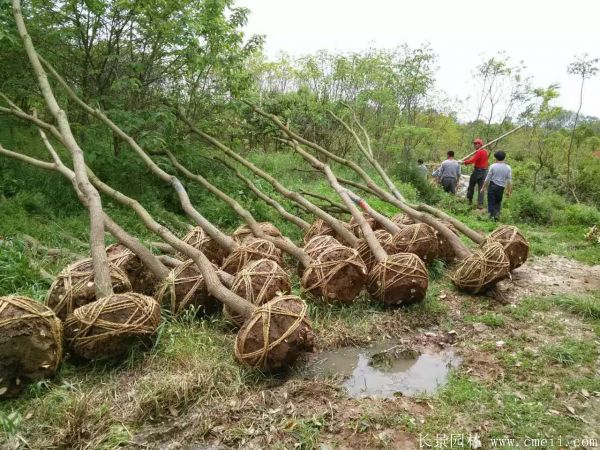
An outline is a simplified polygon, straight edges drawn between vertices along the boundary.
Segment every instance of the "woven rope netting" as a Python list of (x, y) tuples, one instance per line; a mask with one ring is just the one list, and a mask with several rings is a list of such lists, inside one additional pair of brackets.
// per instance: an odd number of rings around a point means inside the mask
[[(438, 241), (438, 257), (447, 261), (451, 261), (455, 258), (455, 254), (454, 250), (448, 241), (439, 233), (437, 233)], [(456, 235), (459, 236), (459, 232), (458, 231), (451, 222), (442, 220), (441, 222), (448, 228)]]
[[(363, 236), (362, 231), (360, 226), (354, 218), (352, 216), (348, 224), (353, 234), (359, 238)], [(370, 228), (374, 231), (381, 229), (380, 224), (372, 217), (366, 213), (363, 213), (363, 216)]]
[(37, 381), (48, 377), (54, 374), (62, 359), (63, 350), (62, 343), (62, 323), (50, 308), (29, 298), (21, 296), (6, 296), (0, 298), (0, 397), (16, 395), (21, 391), (26, 381)]
[(282, 253), (272, 242), (262, 239), (248, 237), (238, 248), (227, 257), (222, 266), (222, 270), (230, 274), (234, 275), (250, 262), (261, 259), (270, 259), (282, 266)]
[(112, 244), (106, 248), (107, 255), (109, 263), (112, 263), (126, 273), (132, 287), (133, 291), (142, 293), (146, 295), (150, 295), (154, 293), (158, 280), (154, 275), (143, 263), (138, 256), (122, 244)]
[[(274, 261), (266, 259), (262, 259), (249, 263), (246, 267), (236, 274), (230, 290), (258, 307), (277, 296), (289, 294), (291, 290), (291, 282), (287, 273)], [(242, 326), (244, 322), (243, 317), (233, 311), (226, 305), (223, 308), (224, 315), (233, 322), (236, 326)]]
[[(182, 239), (186, 243), (199, 250), (213, 263), (220, 266), (225, 258), (227, 257), (228, 252), (217, 244), (218, 243), (205, 233), (201, 227), (195, 227), (187, 233)], [(187, 255), (177, 252), (175, 256), (179, 259), (184, 261), (188, 259)]]
[(502, 245), (498, 242), (494, 241), (488, 241), (480, 248), (475, 250), (472, 255), (463, 260), (455, 271), (452, 277), (453, 283), (461, 290), (475, 294), (483, 292), (491, 287), (499, 281), (509, 276), (510, 264), (507, 256)]
[[(253, 233), (248, 225), (242, 225), (233, 232), (232, 237), (236, 242), (241, 243), (245, 241), (249, 237), (253, 237)], [(269, 222), (259, 222), (258, 227), (267, 235), (274, 237), (282, 237), (282, 234), (279, 229)]]
[(316, 236), (322, 236), (324, 235), (331, 236), (337, 239), (338, 238), (337, 234), (331, 226), (321, 219), (319, 218), (314, 221), (304, 236), (303, 241), (305, 245), (313, 238)]
[(309, 265), (304, 272), (301, 283), (304, 290), (314, 297), (342, 303), (351, 303), (358, 295), (363, 288), (367, 274), (366, 266), (356, 250), (342, 245), (335, 245), (323, 250)]
[(139, 342), (146, 342), (156, 333), (161, 320), (159, 304), (152, 298), (138, 293), (129, 292), (121, 294), (114, 294), (76, 309), (65, 321), (65, 335), (68, 346), (75, 355), (90, 360), (97, 360), (117, 357), (126, 354), (133, 345)]
[(428, 273), (426, 267), (420, 258), (411, 253), (399, 253), (388, 256), (384, 261), (376, 263), (371, 270), (367, 282), (367, 290), (371, 298), (386, 305), (397, 305), (413, 303), (420, 301), (425, 297), (428, 285)]
[(392, 244), (396, 249), (396, 253), (414, 253), (426, 263), (432, 262), (438, 256), (438, 239), (436, 230), (432, 227), (423, 223), (406, 225), (396, 234), (392, 238)]
[(179, 315), (191, 306), (205, 313), (211, 313), (218, 309), (219, 302), (208, 293), (204, 279), (200, 271), (192, 259), (187, 261), (170, 271), (169, 276), (162, 280), (157, 287), (155, 298), (162, 305), (168, 307), (171, 312), (175, 315)]
[(319, 255), (326, 249), (333, 246), (338, 246), (342, 244), (339, 241), (333, 237), (329, 235), (317, 235), (310, 239), (304, 246), (304, 250), (310, 257), (314, 259)]
[(496, 229), (489, 235), (487, 240), (493, 240), (498, 242), (502, 245), (510, 263), (510, 270), (520, 267), (528, 258), (530, 245), (517, 227), (508, 225), (502, 225)]
[[(357, 247), (357, 250), (360, 256), (369, 271), (375, 263), (375, 258), (372, 252), (368, 243), (365, 239), (362, 239)], [(393, 254), (397, 251), (392, 242), (392, 235), (385, 230), (381, 229), (374, 232), (374, 233), (377, 240), (381, 245), (386, 253)]]
[(235, 345), (235, 356), (241, 363), (254, 368), (277, 370), (289, 367), (303, 352), (312, 350), (314, 338), (311, 324), (307, 317), (307, 305), (301, 298), (291, 295), (287, 295), (278, 297), (259, 307), (244, 324), (237, 335)]
[[(51, 286), (47, 294), (45, 302), (56, 314), (59, 318), (63, 320), (77, 308), (96, 300), (95, 286), (94, 281), (93, 263), (92, 259), (88, 258), (71, 264), (60, 272)], [(126, 273), (113, 262), (109, 262), (109, 272), (114, 292), (118, 293), (130, 291), (132, 287)]]
[(402, 226), (415, 224), (415, 221), (410, 216), (403, 213), (399, 213), (394, 216), (393, 216), (391, 220), (399, 226), (402, 227)]

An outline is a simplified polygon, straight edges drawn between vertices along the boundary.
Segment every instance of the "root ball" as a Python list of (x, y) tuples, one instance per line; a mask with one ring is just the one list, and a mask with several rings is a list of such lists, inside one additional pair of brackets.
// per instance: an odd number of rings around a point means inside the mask
[(272, 242), (262, 239), (248, 237), (238, 248), (227, 257), (222, 266), (222, 270), (230, 274), (234, 275), (250, 262), (261, 259), (270, 259), (276, 262), (280, 265), (282, 264), (282, 253)]
[[(211, 237), (207, 235), (201, 227), (195, 227), (181, 239), (186, 243), (201, 251), (212, 263), (220, 266), (228, 254), (228, 250), (224, 249), (215, 241)], [(175, 256), (179, 259), (185, 261), (189, 257), (177, 251)]]
[[(242, 225), (233, 232), (232, 237), (236, 242), (241, 243), (245, 241), (249, 237), (253, 237), (252, 231), (248, 225)], [(261, 230), (267, 235), (274, 237), (282, 237), (282, 234), (279, 229), (269, 222), (259, 222), (258, 225)]]
[[(235, 276), (231, 289), (236, 294), (244, 298), (253, 304), (259, 306), (266, 303), (275, 297), (287, 294), (291, 291), (291, 282), (288, 275), (275, 261), (267, 259), (261, 259), (250, 263)], [(225, 316), (231, 320), (236, 325), (241, 327), (244, 323), (244, 319), (225, 305), (223, 310)]]
[[(375, 258), (369, 246), (367, 241), (362, 238), (357, 248), (357, 250), (367, 269), (370, 270), (375, 263)], [(392, 242), (392, 235), (385, 230), (381, 229), (374, 232), (376, 238), (381, 245), (388, 254), (392, 254), (396, 252)]]
[(510, 270), (520, 267), (527, 259), (529, 254), (529, 243), (517, 227), (508, 225), (502, 225), (496, 229), (489, 235), (488, 240), (493, 240), (498, 242), (502, 245), (510, 263)]
[(332, 246), (337, 245), (342, 245), (339, 241), (333, 237), (329, 235), (317, 235), (309, 240), (304, 247), (304, 251), (313, 259), (319, 255), (326, 249)]
[(369, 273), (367, 284), (367, 290), (372, 299), (387, 305), (401, 305), (419, 302), (425, 297), (428, 286), (428, 273), (426, 267), (420, 258), (412, 253), (398, 253), (393, 255), (389, 255), (384, 261), (376, 263)]
[(108, 261), (114, 264), (125, 272), (131, 284), (133, 291), (142, 293), (146, 295), (151, 295), (155, 292), (158, 281), (157, 277), (143, 264), (139, 257), (122, 244), (113, 244), (106, 248)]
[(136, 293), (131, 292), (122, 294), (114, 294), (87, 305), (78, 308), (65, 320), (65, 336), (67, 344), (75, 356), (90, 360), (96, 360), (117, 358), (126, 355), (132, 346), (139, 343), (148, 343), (156, 332), (160, 323), (160, 305), (151, 297)]
[(304, 290), (315, 297), (346, 304), (353, 302), (363, 289), (367, 274), (366, 266), (356, 250), (342, 245), (329, 247), (313, 260), (304, 272), (301, 282)]
[[(439, 233), (437, 233), (438, 239), (438, 257), (447, 261), (451, 261), (455, 258), (455, 254), (454, 250), (448, 241)], [(459, 234), (457, 230), (451, 222), (442, 220), (441, 222), (447, 227), (456, 235), (458, 236)]]
[(415, 221), (409, 216), (403, 213), (399, 213), (394, 216), (391, 220), (399, 226), (402, 227), (402, 226), (415, 224)]
[(258, 308), (252, 316), (244, 324), (237, 335), (235, 345), (235, 357), (242, 363), (248, 366), (265, 370), (281, 370), (290, 367), (302, 353), (313, 349), (314, 337), (311, 324), (307, 317), (307, 306), (301, 298), (291, 295), (279, 296)]
[(438, 241), (437, 232), (429, 225), (421, 223), (404, 226), (397, 234), (393, 236), (392, 244), (396, 249), (396, 253), (414, 253), (426, 263), (432, 262), (438, 255)]
[(34, 382), (52, 376), (61, 362), (63, 350), (62, 345), (62, 323), (50, 308), (29, 298), (20, 296), (0, 297), (0, 400), (4, 397), (11, 397), (19, 394), (27, 382)]
[(490, 288), (499, 281), (509, 276), (510, 263), (502, 245), (498, 242), (494, 241), (489, 241), (460, 263), (452, 277), (453, 283), (461, 290), (470, 293), (476, 294), (484, 291)]
[[(96, 300), (94, 280), (93, 263), (92, 259), (88, 258), (71, 264), (60, 272), (48, 291), (46, 298), (46, 303), (55, 313), (62, 321), (77, 308)], [(124, 270), (120, 268), (113, 262), (109, 262), (109, 272), (114, 292), (119, 293), (130, 291), (132, 286)]]
[(206, 314), (212, 313), (218, 309), (219, 302), (208, 293), (202, 274), (192, 259), (188, 261), (170, 271), (169, 276), (160, 282), (157, 289), (155, 297), (160, 304), (167, 307), (175, 315), (179, 315), (191, 306)]
[[(363, 236), (360, 226), (352, 216), (348, 224), (353, 234), (359, 238)], [(367, 223), (373, 231), (377, 230), (381, 228), (380, 224), (372, 217), (368, 213), (363, 213), (363, 216)]]

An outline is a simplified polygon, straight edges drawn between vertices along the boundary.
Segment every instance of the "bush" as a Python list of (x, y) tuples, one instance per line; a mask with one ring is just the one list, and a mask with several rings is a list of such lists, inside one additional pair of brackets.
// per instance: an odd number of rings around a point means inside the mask
[(567, 206), (564, 212), (564, 218), (565, 222), (571, 225), (579, 225), (592, 226), (596, 224), (600, 224), (600, 211), (593, 207), (582, 204), (574, 204)]
[(556, 212), (564, 209), (566, 205), (564, 199), (555, 194), (549, 193), (534, 193), (530, 188), (516, 189), (513, 196), (506, 204), (506, 208), (513, 220), (525, 222), (531, 222), (539, 224), (551, 224), (554, 220), (556, 216)]
[[(392, 176), (407, 185), (412, 185), (416, 190), (418, 195), (418, 199), (426, 203), (433, 204), (438, 202), (442, 196), (442, 192), (429, 182), (421, 173), (416, 166), (404, 163), (398, 163), (392, 167), (391, 172), (390, 170)], [(409, 198), (406, 194), (402, 191), (403, 195)]]

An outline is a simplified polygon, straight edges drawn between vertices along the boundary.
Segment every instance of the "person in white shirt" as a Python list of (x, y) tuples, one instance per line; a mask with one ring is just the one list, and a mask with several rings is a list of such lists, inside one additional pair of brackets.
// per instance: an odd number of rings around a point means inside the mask
[(447, 152), (447, 159), (443, 161), (440, 167), (434, 172), (434, 176), (437, 177), (445, 192), (455, 194), (456, 192), (456, 186), (461, 174), (460, 165), (454, 158), (454, 151), (451, 150)]
[(506, 155), (504, 151), (496, 151), (494, 155), (496, 162), (490, 166), (481, 191), (482, 195), (488, 188), (488, 211), (491, 219), (497, 221), (499, 217), (504, 193), (505, 189), (507, 197), (510, 197), (512, 190), (512, 170), (510, 166), (504, 162)]

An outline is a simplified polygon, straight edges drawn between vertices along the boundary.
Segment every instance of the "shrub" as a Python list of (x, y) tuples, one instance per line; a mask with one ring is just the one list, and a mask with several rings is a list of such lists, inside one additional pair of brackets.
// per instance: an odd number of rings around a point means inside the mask
[(565, 209), (565, 201), (560, 196), (550, 193), (533, 192), (530, 188), (523, 188), (521, 189), (516, 189), (512, 198), (506, 204), (506, 208), (510, 213), (511, 217), (515, 220), (540, 224), (551, 224), (555, 217), (556, 212)]
[(582, 204), (573, 204), (566, 207), (564, 214), (564, 219), (568, 224), (575, 225), (579, 225), (592, 226), (600, 223), (600, 211), (593, 207)]

